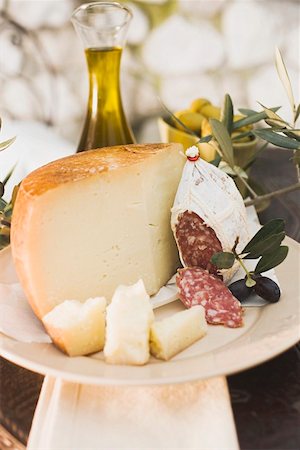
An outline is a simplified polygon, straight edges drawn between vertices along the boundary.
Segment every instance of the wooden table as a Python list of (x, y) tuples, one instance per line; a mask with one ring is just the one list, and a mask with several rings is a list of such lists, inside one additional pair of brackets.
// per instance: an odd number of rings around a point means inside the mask
[[(294, 450), (300, 448), (300, 343), (283, 354), (259, 366), (228, 378), (229, 388), (241, 449), (263, 449)], [(2, 359), (0, 363), (0, 419), (3, 426), (21, 442), (25, 445), (27, 441), (32, 419), (43, 380), (42, 376), (16, 366)], [(276, 149), (268, 149), (257, 159), (252, 169), (252, 175), (267, 191), (277, 189), (295, 182), (295, 175), (289, 160), (291, 155), (289, 151)], [(273, 200), (268, 208), (260, 214), (260, 221), (264, 223), (274, 217), (283, 217), (286, 221), (286, 231), (289, 236), (300, 242), (300, 196), (299, 191), (290, 193)], [(17, 442), (9, 446), (9, 435), (2, 443), (0, 437), (0, 449), (17, 448)], [(297, 267), (293, 275), (297, 277)]]

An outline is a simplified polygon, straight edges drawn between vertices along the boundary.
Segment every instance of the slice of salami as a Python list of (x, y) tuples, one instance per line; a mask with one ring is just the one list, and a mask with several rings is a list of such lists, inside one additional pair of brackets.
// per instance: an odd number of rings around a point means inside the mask
[(231, 328), (236, 328), (242, 326), (243, 322), (242, 318), (243, 310), (240, 303), (232, 294), (223, 282), (217, 277), (205, 270), (200, 268), (185, 268), (179, 269), (176, 279), (176, 283), (179, 290), (179, 297), (183, 303), (188, 308), (197, 305), (202, 305), (205, 309), (207, 322), (211, 324), (222, 324)]
[(183, 265), (189, 267), (200, 267), (206, 269), (212, 273), (217, 274), (217, 267), (210, 263), (210, 260), (214, 253), (222, 251), (222, 246), (213, 229), (205, 224), (203, 220), (195, 213), (190, 211), (186, 211), (179, 215), (177, 224), (176, 225), (176, 238), (179, 250), (181, 254)]

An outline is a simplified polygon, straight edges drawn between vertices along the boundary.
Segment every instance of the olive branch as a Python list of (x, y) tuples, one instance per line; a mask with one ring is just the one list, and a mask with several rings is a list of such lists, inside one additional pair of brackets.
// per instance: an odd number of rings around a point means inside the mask
[[(210, 119), (212, 134), (200, 138), (199, 134), (192, 130), (177, 117), (161, 102), (163, 107), (171, 117), (173, 121), (177, 122), (185, 132), (198, 138), (196, 144), (207, 143), (216, 150), (217, 156), (211, 163), (219, 167), (227, 173), (237, 179), (246, 187), (251, 199), (245, 200), (245, 206), (257, 204), (300, 188), (300, 129), (296, 128), (296, 123), (300, 115), (300, 103), (296, 105), (291, 84), (288, 73), (281, 54), (278, 48), (276, 50), (276, 68), (281, 81), (288, 97), (292, 113), (292, 124), (282, 118), (277, 112), (281, 107), (267, 107), (258, 102), (262, 109), (261, 111), (243, 108), (238, 110), (244, 117), (238, 120), (234, 121), (234, 108), (232, 100), (229, 94), (225, 94), (220, 120), (214, 119)], [(246, 171), (253, 163), (260, 152), (265, 149), (269, 143), (279, 147), (293, 151), (293, 162), (296, 169), (297, 179), (296, 183), (263, 195), (258, 195), (248, 181), (248, 176)], [(233, 148), (233, 144), (246, 137), (259, 138), (265, 143), (261, 146), (258, 146), (251, 158), (246, 167), (241, 167), (236, 163)], [(233, 132), (238, 132), (241, 128), (250, 125), (252, 126), (264, 120), (267, 127), (256, 128), (246, 131), (241, 131), (236, 135), (232, 135)]]
[[(274, 268), (284, 261), (288, 253), (288, 247), (284, 245), (281, 245), (285, 237), (285, 220), (278, 218), (271, 220), (262, 227), (239, 253), (237, 251), (238, 237), (236, 240), (231, 252), (216, 252), (211, 258), (211, 263), (215, 265), (218, 269), (230, 269), (236, 260), (238, 262), (246, 273), (246, 287), (253, 287), (256, 283), (255, 276)], [(251, 272), (248, 271), (244, 263), (247, 259), (256, 260), (258, 259), (255, 269)]]

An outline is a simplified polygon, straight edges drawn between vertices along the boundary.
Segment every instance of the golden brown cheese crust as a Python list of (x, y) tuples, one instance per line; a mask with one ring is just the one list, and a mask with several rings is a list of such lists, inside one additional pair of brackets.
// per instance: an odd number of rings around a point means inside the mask
[(70, 182), (74, 182), (100, 173), (127, 167), (144, 161), (153, 155), (172, 148), (175, 144), (135, 144), (133, 145), (127, 145), (108, 147), (87, 151), (56, 160), (34, 171), (25, 178), (21, 185), (21, 190), (32, 196), (38, 196), (49, 190), (66, 183)]

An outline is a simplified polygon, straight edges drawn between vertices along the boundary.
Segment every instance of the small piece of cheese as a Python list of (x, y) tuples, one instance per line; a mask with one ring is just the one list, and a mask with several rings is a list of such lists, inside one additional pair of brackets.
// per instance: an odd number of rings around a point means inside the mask
[(160, 321), (157, 321), (152, 324), (150, 331), (150, 350), (152, 355), (160, 359), (167, 360), (186, 348), (204, 336), (207, 331), (207, 324), (205, 318), (205, 311), (203, 307), (199, 305), (177, 313)]
[(105, 361), (112, 364), (124, 364), (141, 365), (146, 363), (149, 359), (149, 341), (150, 327), (154, 319), (154, 315), (150, 301), (142, 280), (131, 286), (118, 286), (114, 294), (111, 302), (107, 309), (107, 317), (106, 340), (104, 350)]
[(178, 253), (170, 226), (170, 210), (173, 203), (185, 160), (180, 144), (149, 144), (120, 146), (83, 152), (51, 163), (36, 170), (22, 181), (17, 197), (12, 218), (11, 247), (15, 265), (22, 286), (31, 305), (38, 317), (42, 317), (65, 299), (83, 300), (100, 295), (110, 300), (118, 284), (132, 284), (143, 278), (149, 296), (156, 293), (170, 278), (179, 266)]
[(85, 355), (100, 351), (104, 348), (105, 332), (105, 321), (106, 299), (102, 297), (100, 298), (91, 298), (82, 303), (76, 300), (67, 300), (57, 306), (50, 312), (44, 316), (42, 320), (45, 327), (53, 342), (57, 347), (70, 356), (74, 356)]

